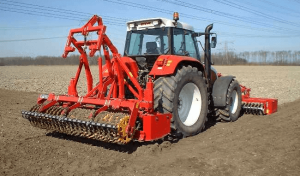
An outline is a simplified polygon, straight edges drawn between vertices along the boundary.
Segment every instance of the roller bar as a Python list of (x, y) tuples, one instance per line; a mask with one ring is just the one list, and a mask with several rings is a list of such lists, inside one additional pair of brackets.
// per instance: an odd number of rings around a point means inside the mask
[[(115, 143), (121, 145), (127, 144), (133, 139), (128, 137), (122, 130), (120, 132), (120, 125), (124, 124), (122, 118), (120, 119), (119, 124), (115, 125), (105, 123), (101, 123), (93, 121), (92, 120), (88, 121), (70, 118), (65, 116), (60, 116), (36, 112), (26, 111), (22, 111), (22, 117), (30, 121), (31, 125), (39, 128), (66, 134), (74, 136), (77, 136), (106, 142)], [(126, 117), (123, 118), (126, 119)]]
[[(245, 113), (248, 113), (260, 115), (269, 115), (274, 113), (277, 112), (278, 102), (278, 100), (277, 99), (265, 98), (245, 98), (243, 99), (242, 100), (242, 107)], [(257, 113), (258, 112), (260, 113)]]
[[(45, 122), (49, 125), (56, 122), (72, 122), (75, 126), (77, 125), (81, 126), (84, 125), (87, 127), (101, 127), (113, 129), (117, 129), (115, 125), (113, 125), (102, 123), (95, 122), (91, 121), (87, 121), (76, 119), (72, 119), (65, 116), (58, 116), (47, 114), (34, 112), (26, 111), (22, 111), (22, 117), (30, 121), (39, 120), (37, 119), (44, 120), (45, 120)], [(47, 122), (46, 122), (48, 120), (51, 120)], [(44, 127), (47, 128), (47, 126)], [(50, 127), (49, 129), (51, 129)]]

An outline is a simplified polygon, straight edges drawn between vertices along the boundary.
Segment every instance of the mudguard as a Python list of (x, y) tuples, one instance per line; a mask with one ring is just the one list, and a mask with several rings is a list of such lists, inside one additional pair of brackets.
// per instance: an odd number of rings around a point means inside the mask
[(213, 103), (215, 107), (222, 107), (226, 106), (226, 97), (228, 88), (233, 78), (234, 80), (235, 76), (228, 75), (230, 76), (222, 76), (218, 78), (215, 82), (213, 86), (212, 95)]
[(190, 63), (188, 64), (196, 67), (199, 68), (200, 71), (203, 71), (203, 66), (200, 61), (194, 58), (186, 56), (167, 55), (162, 55), (160, 56), (159, 56), (154, 64), (152, 69), (149, 74), (151, 76), (161, 76), (170, 75), (174, 73), (178, 65), (182, 63)]

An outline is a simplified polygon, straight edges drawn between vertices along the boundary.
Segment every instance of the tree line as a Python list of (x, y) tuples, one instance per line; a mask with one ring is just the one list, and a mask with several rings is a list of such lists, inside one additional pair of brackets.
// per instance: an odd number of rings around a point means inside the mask
[(256, 51), (248, 52), (250, 51), (241, 52), (237, 53), (232, 51), (226, 52), (212, 53), (212, 59), (216, 66), (217, 65), (300, 65), (300, 51), (266, 51), (262, 50), (260, 51)]
[[(0, 66), (7, 66), (16, 65), (20, 66), (35, 65), (78, 65), (79, 63), (79, 55), (71, 55), (66, 58), (59, 57), (53, 56), (47, 56), (27, 57), (8, 57), (0, 58)], [(93, 65), (97, 65), (98, 63), (98, 56), (96, 56), (88, 58), (90, 64)]]
[[(237, 53), (232, 51), (226, 52), (220, 52), (212, 53), (212, 60), (215, 65), (300, 65), (300, 51), (266, 51), (260, 50), (262, 51), (256, 51), (248, 52), (250, 51), (241, 52)], [(4, 66), (17, 65), (21, 66), (32, 65), (78, 65), (79, 61), (79, 55), (70, 55), (65, 59), (61, 57), (49, 56), (25, 57), (8, 57), (0, 58), (0, 66)], [(100, 56), (93, 56), (95, 57), (88, 58), (90, 65), (98, 65), (98, 60), (96, 59)], [(202, 54), (202, 61), (204, 57)]]

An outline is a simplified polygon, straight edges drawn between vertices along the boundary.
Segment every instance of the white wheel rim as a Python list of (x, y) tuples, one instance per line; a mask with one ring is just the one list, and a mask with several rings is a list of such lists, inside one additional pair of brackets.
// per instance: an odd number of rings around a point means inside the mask
[(183, 124), (187, 126), (191, 126), (194, 124), (195, 124), (199, 117), (201, 110), (201, 103), (202, 105), (201, 94), (199, 88), (193, 83), (187, 83), (181, 90), (179, 95), (178, 106), (178, 114), (180, 119)]
[(231, 95), (230, 100), (230, 112), (231, 114), (235, 114), (237, 110), (238, 104), (238, 96), (237, 91), (234, 90)]

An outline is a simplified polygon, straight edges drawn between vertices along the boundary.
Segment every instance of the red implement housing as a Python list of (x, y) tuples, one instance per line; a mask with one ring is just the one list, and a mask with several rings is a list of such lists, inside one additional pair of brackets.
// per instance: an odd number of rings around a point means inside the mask
[(277, 107), (278, 101), (277, 99), (267, 98), (254, 98), (250, 97), (250, 93), (251, 89), (246, 87), (242, 85), (240, 85), (242, 94), (242, 108), (245, 113), (249, 114), (268, 115), (277, 112)]

